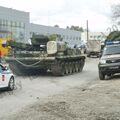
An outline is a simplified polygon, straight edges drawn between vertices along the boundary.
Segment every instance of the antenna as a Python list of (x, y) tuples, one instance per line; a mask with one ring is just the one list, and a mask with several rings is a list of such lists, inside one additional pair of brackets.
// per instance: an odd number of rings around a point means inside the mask
[(88, 24), (88, 19), (86, 23), (87, 27), (87, 42), (89, 39), (89, 35)]

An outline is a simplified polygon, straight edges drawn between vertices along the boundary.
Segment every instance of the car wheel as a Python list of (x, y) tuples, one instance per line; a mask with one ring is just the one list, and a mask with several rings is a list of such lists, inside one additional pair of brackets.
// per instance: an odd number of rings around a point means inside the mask
[(15, 86), (15, 82), (14, 77), (11, 77), (9, 81), (8, 89), (11, 91), (13, 90)]
[(99, 76), (100, 80), (104, 80), (105, 78), (105, 74), (103, 74), (100, 70), (99, 72)]
[(111, 74), (107, 74), (108, 77), (111, 77), (113, 75)]
[(100, 58), (100, 55), (97, 55), (97, 58)]

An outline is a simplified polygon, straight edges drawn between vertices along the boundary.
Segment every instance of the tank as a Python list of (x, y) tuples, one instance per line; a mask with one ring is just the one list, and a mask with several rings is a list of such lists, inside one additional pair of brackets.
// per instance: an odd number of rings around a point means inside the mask
[(84, 66), (85, 62), (85, 56), (81, 55), (80, 49), (76, 47), (77, 48), (71, 48), (66, 44), (68, 43), (64, 42), (60, 36), (56, 35), (51, 36), (37, 35), (34, 34), (31, 39), (31, 44), (28, 44), (18, 43), (10, 41), (7, 45), (11, 46), (11, 50), (9, 53), (9, 55), (5, 58), (14, 74), (19, 75), (24, 75), (35, 74), (44, 73), (48, 71), (49, 71), (54, 75), (56, 75), (60, 76), (72, 74), (77, 72), (81, 72)]

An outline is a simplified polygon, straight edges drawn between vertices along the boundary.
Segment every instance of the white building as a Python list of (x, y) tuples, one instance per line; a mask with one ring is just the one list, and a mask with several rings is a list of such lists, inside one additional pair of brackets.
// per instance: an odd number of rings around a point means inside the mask
[(16, 10), (14, 10), (10, 8), (0, 7), (0, 37), (5, 38), (9, 37), (10, 34), (11, 36), (10, 35), (11, 39), (14, 39), (18, 41), (25, 42), (26, 42), (25, 39), (26, 41), (29, 37), (29, 14), (28, 12), (24, 12)]
[(10, 37), (10, 38), (15, 40), (19, 42), (24, 42), (26, 43), (33, 33), (46, 34), (60, 34), (63, 38), (65, 41), (69, 43), (69, 45), (74, 46), (75, 44), (80, 45), (81, 43), (81, 32), (71, 30), (67, 29), (65, 29), (54, 27), (46, 26), (35, 24), (30, 23), (30, 13), (28, 12), (21, 11), (15, 10), (11, 8), (0, 7), (0, 38), (6, 38)]
[(70, 46), (74, 46), (75, 44), (80, 45), (81, 43), (81, 32), (76, 31), (72, 30), (59, 28), (55, 27), (46, 26), (35, 24), (30, 24), (30, 35), (32, 36), (33, 33), (37, 33), (49, 35), (47, 34), (57, 34), (61, 35), (61, 36), (65, 42), (66, 41)]
[[(104, 41), (108, 35), (108, 33), (96, 32), (88, 32), (88, 40), (97, 40)], [(87, 32), (83, 32), (82, 34), (81, 32), (81, 39), (85, 44), (87, 41)]]

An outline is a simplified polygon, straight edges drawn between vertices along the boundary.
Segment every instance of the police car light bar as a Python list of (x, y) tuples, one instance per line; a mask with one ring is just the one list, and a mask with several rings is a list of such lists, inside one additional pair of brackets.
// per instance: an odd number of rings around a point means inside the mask
[(108, 41), (104, 44), (108, 45), (119, 44), (120, 44), (120, 41)]

